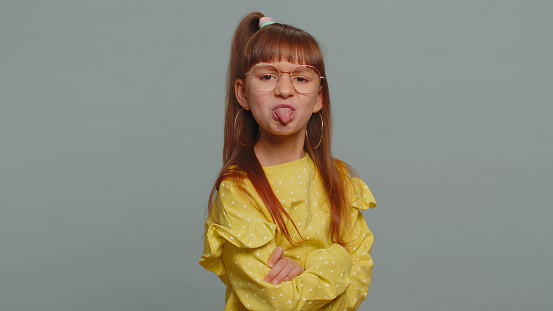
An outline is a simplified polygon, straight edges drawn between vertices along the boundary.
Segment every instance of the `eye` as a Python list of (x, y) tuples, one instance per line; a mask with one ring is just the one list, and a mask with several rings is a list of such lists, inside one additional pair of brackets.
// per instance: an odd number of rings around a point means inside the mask
[(301, 83), (307, 83), (311, 80), (309, 78), (301, 76), (295, 76), (293, 79), (294, 82)]
[(259, 76), (258, 75), (258, 79), (262, 81), (266, 81), (275, 80), (278, 78), (276, 76), (269, 74), (264, 74)]

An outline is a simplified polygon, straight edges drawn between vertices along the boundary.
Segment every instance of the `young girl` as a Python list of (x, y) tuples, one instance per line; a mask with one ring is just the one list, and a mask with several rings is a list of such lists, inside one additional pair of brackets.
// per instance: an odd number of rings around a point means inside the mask
[(241, 21), (234, 34), (228, 72), (223, 156), (224, 164), (213, 187), (209, 201), (209, 215), (206, 221), (204, 250), (200, 263), (204, 268), (217, 274), (226, 286), (226, 310), (356, 310), (365, 298), (370, 284), (373, 264), (370, 254), (373, 238), (360, 211), (376, 205), (370, 191), (345, 163), (332, 158), (330, 136), (331, 112), (329, 90), (321, 51), (317, 42), (310, 34), (291, 26), (277, 23), (259, 13), (252, 13)]

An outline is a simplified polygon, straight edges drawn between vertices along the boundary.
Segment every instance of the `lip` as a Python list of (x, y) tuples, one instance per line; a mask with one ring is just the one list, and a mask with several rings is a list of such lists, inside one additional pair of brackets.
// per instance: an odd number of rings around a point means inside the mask
[(288, 108), (294, 111), (296, 110), (293, 106), (285, 104), (281, 104), (276, 106), (273, 108), (273, 110), (281, 108)]

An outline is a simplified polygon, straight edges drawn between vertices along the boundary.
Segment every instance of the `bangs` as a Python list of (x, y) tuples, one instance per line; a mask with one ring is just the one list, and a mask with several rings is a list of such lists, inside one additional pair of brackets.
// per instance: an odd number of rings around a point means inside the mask
[(275, 23), (260, 30), (253, 36), (249, 40), (245, 47), (245, 56), (242, 71), (246, 72), (255, 64), (262, 62), (268, 63), (281, 61), (314, 66), (324, 76), (324, 62), (321, 50), (315, 38), (306, 32), (291, 26)]

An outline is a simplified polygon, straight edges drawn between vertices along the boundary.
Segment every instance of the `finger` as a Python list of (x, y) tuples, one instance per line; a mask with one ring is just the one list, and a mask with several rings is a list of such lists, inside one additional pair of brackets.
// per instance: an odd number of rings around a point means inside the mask
[(276, 247), (268, 262), (268, 266), (271, 268), (273, 268), (276, 263), (283, 257), (283, 249), (280, 247)]
[(286, 265), (286, 258), (281, 258), (277, 263), (273, 265), (273, 267), (269, 272), (264, 279), (267, 282), (272, 283), (274, 279), (282, 270)]
[(302, 267), (298, 266), (296, 266), (293, 270), (292, 269), (284, 279), (283, 281), (289, 281), (296, 277), (304, 272), (304, 270)]
[(297, 263), (287, 262), (282, 268), (278, 274), (275, 277), (271, 283), (275, 285), (277, 285), (281, 283), (288, 275), (289, 273), (297, 267)]

